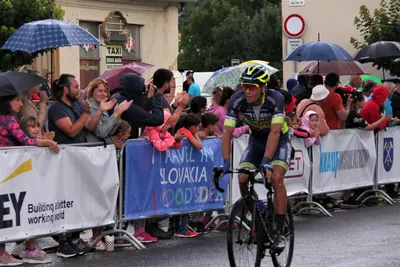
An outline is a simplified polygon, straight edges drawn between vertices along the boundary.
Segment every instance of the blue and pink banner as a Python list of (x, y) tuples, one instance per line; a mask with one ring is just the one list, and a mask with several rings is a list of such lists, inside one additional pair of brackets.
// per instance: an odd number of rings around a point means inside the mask
[[(191, 145), (187, 140), (184, 140), (181, 148), (176, 150), (170, 149), (164, 152), (160, 152), (154, 148), (152, 144), (145, 140), (136, 140), (127, 142), (126, 146), (125, 161), (125, 199), (124, 207), (125, 219), (135, 219), (160, 215), (166, 215), (183, 212), (191, 212), (220, 209), (224, 207), (225, 192), (223, 195), (215, 189), (212, 178), (212, 170), (214, 166), (222, 166), (222, 162), (221, 139), (216, 138), (203, 140), (203, 146), (202, 150), (198, 150)], [(221, 180), (221, 187), (226, 188), (228, 176)]]

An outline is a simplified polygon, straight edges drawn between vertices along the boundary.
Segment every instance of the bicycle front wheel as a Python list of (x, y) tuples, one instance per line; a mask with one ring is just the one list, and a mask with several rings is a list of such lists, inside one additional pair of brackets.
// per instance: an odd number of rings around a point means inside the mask
[(274, 254), (271, 255), (273, 263), (275, 267), (290, 267), (292, 260), (294, 248), (294, 229), (293, 214), (291, 204), (289, 200), (288, 201), (284, 227), (283, 228), (283, 235), (286, 241), (286, 247), (282, 253), (278, 255)]
[(261, 263), (261, 257), (257, 256), (263, 248), (263, 244), (261, 224), (256, 206), (256, 201), (249, 197), (239, 199), (233, 206), (229, 218), (227, 237), (227, 242), (229, 261), (231, 267), (259, 267)]

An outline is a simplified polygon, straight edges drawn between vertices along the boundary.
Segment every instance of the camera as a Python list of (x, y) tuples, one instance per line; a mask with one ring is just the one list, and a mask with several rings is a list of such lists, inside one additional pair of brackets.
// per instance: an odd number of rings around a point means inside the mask
[(358, 91), (350, 86), (346, 86), (344, 87), (340, 87), (335, 90), (335, 92), (339, 94), (341, 96), (343, 105), (346, 105), (347, 103), (348, 98), (350, 95), (350, 97), (353, 101), (353, 103), (355, 103), (363, 100), (364, 98), (364, 97), (363, 93)]

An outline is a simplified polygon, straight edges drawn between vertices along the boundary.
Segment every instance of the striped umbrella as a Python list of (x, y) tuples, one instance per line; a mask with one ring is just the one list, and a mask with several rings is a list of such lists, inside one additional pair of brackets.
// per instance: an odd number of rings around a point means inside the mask
[(353, 75), (362, 75), (367, 73), (365, 69), (362, 64), (357, 61), (331, 61), (327, 62), (323, 61), (321, 62), (312, 62), (298, 74), (302, 75), (311, 76), (317, 74), (324, 76), (332, 72), (336, 73), (340, 76)]

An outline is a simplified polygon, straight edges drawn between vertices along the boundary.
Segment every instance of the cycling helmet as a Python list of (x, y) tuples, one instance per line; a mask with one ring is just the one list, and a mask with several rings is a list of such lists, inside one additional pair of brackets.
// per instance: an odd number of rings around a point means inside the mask
[(269, 81), (270, 77), (266, 68), (261, 65), (251, 65), (244, 70), (240, 76), (240, 83), (245, 84), (255, 84), (263, 86), (264, 85)]

